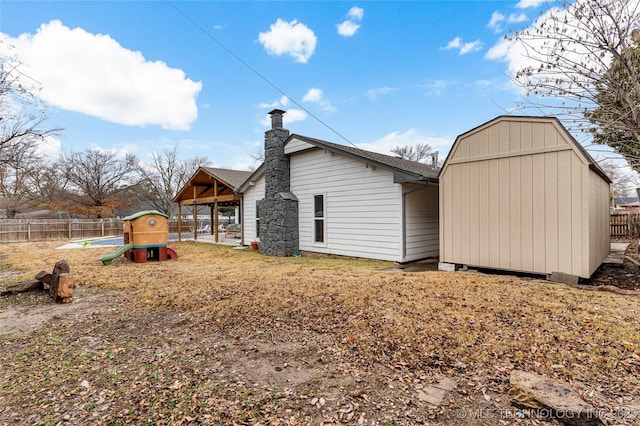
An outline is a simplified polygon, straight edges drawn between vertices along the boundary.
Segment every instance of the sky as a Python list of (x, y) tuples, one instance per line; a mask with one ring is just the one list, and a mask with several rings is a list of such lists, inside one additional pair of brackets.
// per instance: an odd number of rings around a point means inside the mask
[(510, 74), (519, 64), (517, 55), (506, 52), (504, 36), (514, 30), (528, 27), (549, 6), (545, 0), (417, 1), (26, 1), (0, 0), (0, 51), (19, 72), (23, 83), (32, 86), (47, 106), (48, 125), (65, 129), (42, 149), (52, 159), (61, 151), (74, 152), (95, 148), (134, 154), (146, 162), (152, 153), (176, 147), (180, 159), (206, 155), (211, 166), (247, 170), (257, 166), (253, 157), (260, 151), (269, 122), (268, 112), (275, 108), (285, 110), (284, 126), (294, 133), (388, 154), (393, 147), (427, 143), (444, 159), (457, 136), (497, 116), (514, 112), (524, 96), (510, 81)]

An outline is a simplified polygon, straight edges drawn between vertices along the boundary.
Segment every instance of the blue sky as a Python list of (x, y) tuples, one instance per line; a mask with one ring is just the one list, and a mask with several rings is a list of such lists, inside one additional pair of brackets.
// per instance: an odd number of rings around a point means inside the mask
[(207, 156), (212, 166), (247, 170), (255, 164), (251, 156), (259, 150), (268, 126), (267, 113), (274, 108), (286, 109), (285, 125), (291, 132), (389, 154), (392, 147), (428, 142), (444, 158), (456, 136), (501, 114), (511, 112), (522, 98), (507, 76), (518, 60), (505, 54), (503, 36), (511, 30), (529, 26), (547, 7), (543, 0), (499, 1), (257, 1), (1, 1), (0, 6), (0, 49), (19, 69), (26, 84), (34, 85), (48, 106), (49, 124), (65, 129), (46, 149), (52, 156), (58, 150), (110, 149), (137, 154), (144, 161), (150, 153), (177, 146), (180, 157)]

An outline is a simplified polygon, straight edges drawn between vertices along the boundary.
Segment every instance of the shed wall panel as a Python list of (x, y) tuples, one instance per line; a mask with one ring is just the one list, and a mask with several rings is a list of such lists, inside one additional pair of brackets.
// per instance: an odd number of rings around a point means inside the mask
[(511, 261), (511, 246), (510, 227), (511, 213), (509, 209), (510, 205), (510, 184), (509, 180), (510, 174), (510, 158), (502, 158), (497, 160), (499, 173), (498, 190), (498, 210), (497, 215), (499, 219), (498, 226), (499, 256), (498, 268), (509, 268)]
[[(557, 208), (558, 221), (558, 271), (573, 270), (578, 266), (573, 264), (573, 257), (572, 253), (573, 249), (572, 238), (572, 214), (573, 210), (571, 193), (572, 181), (572, 175), (571, 171), (575, 156), (572, 151), (562, 151), (557, 153), (558, 166), (557, 193), (558, 209)], [(576, 206), (576, 210), (580, 210), (580, 206)]]
[(557, 153), (553, 152), (544, 154), (545, 188), (544, 186), (545, 208), (545, 240), (544, 244), (546, 257), (545, 266), (545, 271), (548, 273), (558, 271), (558, 180), (558, 174)]
[(534, 216), (535, 214), (533, 200), (533, 189), (534, 185), (533, 176), (533, 156), (524, 156), (520, 158), (520, 197), (519, 197), (521, 208), (520, 222), (521, 244), (521, 267), (523, 271), (533, 271), (533, 247), (534, 225)]
[(509, 226), (510, 258), (511, 268), (521, 270), (522, 268), (522, 219), (521, 200), (522, 196), (520, 188), (521, 186), (521, 172), (522, 168), (521, 161), (521, 157), (513, 157), (509, 159), (509, 204), (508, 208), (510, 221)]

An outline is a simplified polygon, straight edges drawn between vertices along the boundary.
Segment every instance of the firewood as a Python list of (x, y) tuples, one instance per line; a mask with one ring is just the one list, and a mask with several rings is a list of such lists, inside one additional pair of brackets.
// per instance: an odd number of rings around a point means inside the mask
[(0, 292), (0, 296), (6, 296), (28, 291), (43, 290), (43, 283), (36, 279), (31, 279), (29, 280), (23, 281), (6, 287), (5, 291)]

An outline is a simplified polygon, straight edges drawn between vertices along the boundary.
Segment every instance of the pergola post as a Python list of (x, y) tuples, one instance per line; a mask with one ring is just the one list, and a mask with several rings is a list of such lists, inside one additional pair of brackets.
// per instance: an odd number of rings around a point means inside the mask
[[(214, 221), (212, 221), (212, 225), (213, 225), (215, 230), (214, 237), (214, 243), (218, 243), (218, 210), (218, 203), (217, 198), (214, 202)], [(218, 181), (214, 179), (214, 197), (218, 197)]]
[(178, 240), (180, 243), (181, 239), (181, 232), (182, 222), (181, 203), (178, 203), (178, 215), (177, 224)]

